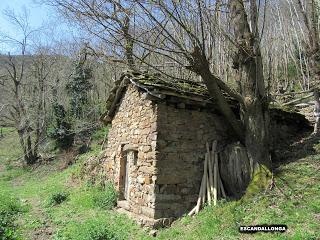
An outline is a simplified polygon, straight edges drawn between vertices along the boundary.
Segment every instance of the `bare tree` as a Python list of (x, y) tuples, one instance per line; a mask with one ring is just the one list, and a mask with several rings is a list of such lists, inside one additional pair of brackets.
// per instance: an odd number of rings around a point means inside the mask
[(319, 43), (319, 6), (320, 8), (318, 1), (314, 0), (298, 0), (298, 3), (299, 9), (303, 17), (304, 23), (309, 37), (309, 41), (305, 43), (307, 48), (307, 53), (309, 57), (310, 57), (312, 61), (313, 71), (316, 73), (320, 72), (319, 71), (319, 66), (318, 65), (320, 60), (319, 57), (320, 55), (319, 50), (320, 52)]
[(105, 43), (113, 46), (113, 50), (110, 46), (111, 54), (106, 52), (106, 55), (121, 56), (119, 52), (123, 52), (122, 58), (116, 62), (125, 62), (131, 69), (135, 69), (135, 64), (133, 52), (134, 44), (130, 23), (131, 23), (130, 19), (133, 15), (132, 3), (124, 5), (119, 2), (121, 1), (113, 0), (89, 0), (43, 0), (43, 2), (56, 7), (65, 16), (69, 19), (71, 19), (79, 24), (87, 31), (91, 34)]
[[(271, 160), (270, 156), (269, 119), (268, 107), (269, 103), (264, 82), (263, 67), (263, 62), (260, 49), (261, 35), (258, 21), (259, 17), (257, 3), (253, 0), (248, 2), (249, 16), (243, 0), (232, 0), (218, 10), (227, 12), (231, 29), (223, 29), (221, 24), (215, 22), (211, 6), (216, 2), (196, 0), (194, 1), (153, 1), (149, 4), (139, 2), (138, 4), (148, 20), (149, 31), (153, 31), (155, 35), (162, 35), (161, 39), (165, 39), (164, 44), (140, 41), (142, 45), (148, 48), (153, 47), (155, 52), (166, 55), (167, 58), (172, 58), (172, 54), (179, 55), (179, 64), (185, 64), (184, 58), (188, 63), (185, 67), (200, 76), (207, 87), (211, 96), (216, 102), (221, 112), (231, 127), (237, 139), (245, 145), (252, 169), (251, 176), (256, 176), (257, 179), (265, 179), (270, 177)], [(233, 44), (228, 47), (234, 51), (233, 60), (234, 76), (239, 76), (240, 89), (237, 91), (223, 82), (211, 66), (213, 58), (212, 51), (213, 43), (209, 41), (213, 34), (223, 36)], [(226, 92), (237, 100), (241, 106), (241, 119), (239, 119), (231, 109), (223, 92)]]
[[(207, 87), (211, 97), (216, 101), (219, 109), (234, 132), (234, 137), (246, 146), (252, 169), (251, 176), (256, 175), (262, 179), (270, 176), (271, 161), (269, 151), (269, 120), (268, 107), (269, 103), (264, 84), (263, 67), (263, 62), (260, 49), (261, 37), (259, 22), (259, 8), (254, 0), (249, 1), (246, 6), (243, 0), (218, 1), (205, 1), (201, 0), (183, 1), (168, 0), (164, 1), (107, 1), (79, 0), (75, 1), (59, 0), (54, 0), (55, 3), (66, 11), (73, 14), (79, 20), (88, 21), (87, 24), (94, 22), (104, 27), (104, 31), (109, 31), (115, 41), (124, 47), (122, 39), (125, 35), (119, 33), (119, 21), (113, 17), (118, 16), (120, 8), (122, 15), (130, 6), (130, 10), (135, 12), (134, 18), (123, 17), (134, 30), (130, 35), (136, 47), (131, 53), (137, 61), (163, 73), (168, 74), (167, 68), (161, 71), (155, 62), (159, 60), (158, 55), (162, 62), (173, 62), (184, 68), (183, 72), (191, 72), (190, 76), (199, 75)], [(237, 91), (225, 83), (221, 77), (222, 72), (217, 62), (216, 54), (223, 54), (229, 52), (228, 59), (223, 60), (227, 65), (232, 63), (234, 69), (228, 68), (237, 79), (240, 87)], [(223, 92), (227, 93), (238, 101), (241, 106), (241, 115), (240, 119), (232, 110)], [(221, 47), (221, 39), (227, 40), (226, 49), (214, 50)], [(98, 37), (103, 38), (103, 33), (95, 32)], [(108, 25), (102, 21), (108, 19)]]
[(2, 34), (2, 41), (18, 48), (18, 54), (14, 55), (10, 54), (1, 58), (1, 70), (3, 73), (3, 83), (1, 87), (2, 92), (5, 92), (8, 98), (6, 99), (8, 110), (6, 114), (2, 116), (2, 120), (9, 124), (13, 124), (18, 132), (20, 142), (24, 155), (24, 163), (29, 164), (35, 163), (39, 157), (39, 145), (43, 136), (46, 125), (46, 115), (45, 111), (46, 99), (46, 88), (45, 84), (52, 66), (51, 56), (39, 49), (33, 57), (28, 50), (31, 44), (32, 34), (36, 32), (29, 26), (27, 9), (23, 11), (21, 16), (12, 11), (7, 10), (5, 14), (9, 20), (21, 33), (21, 39), (17, 39), (7, 35)]

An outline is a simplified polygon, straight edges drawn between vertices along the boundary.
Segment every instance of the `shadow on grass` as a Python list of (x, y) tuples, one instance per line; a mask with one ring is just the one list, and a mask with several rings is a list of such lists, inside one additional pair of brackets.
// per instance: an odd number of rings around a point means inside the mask
[(273, 169), (275, 170), (281, 166), (293, 162), (297, 161), (304, 158), (309, 157), (320, 154), (320, 133), (315, 135), (308, 131), (294, 137), (290, 138), (282, 144), (274, 151), (273, 162)]

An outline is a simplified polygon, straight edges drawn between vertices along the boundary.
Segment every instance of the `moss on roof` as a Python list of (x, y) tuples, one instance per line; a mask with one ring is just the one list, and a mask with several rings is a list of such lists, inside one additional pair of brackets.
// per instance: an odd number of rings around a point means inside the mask
[(157, 74), (139, 73), (127, 71), (123, 75), (128, 77), (133, 81), (143, 85), (149, 88), (153, 88), (169, 90), (177, 92), (181, 94), (193, 94), (205, 96), (208, 96), (208, 91), (205, 85), (199, 82), (195, 82), (181, 79), (169, 79), (164, 76)]
[[(106, 123), (110, 123), (112, 119), (116, 110), (117, 105), (130, 82), (135, 85), (139, 88), (149, 92), (151, 95), (152, 93), (157, 97), (163, 100), (162, 96), (164, 95), (177, 97), (183, 99), (187, 99), (198, 102), (207, 101), (213, 102), (213, 99), (209, 96), (209, 92), (204, 84), (200, 82), (191, 81), (180, 79), (170, 79), (162, 75), (149, 73), (145, 73), (130, 71), (125, 71), (121, 76), (119, 80), (115, 82), (115, 86), (111, 92), (107, 100), (106, 105), (108, 110), (101, 116), (101, 120)], [(231, 104), (236, 105), (236, 101), (225, 94)]]

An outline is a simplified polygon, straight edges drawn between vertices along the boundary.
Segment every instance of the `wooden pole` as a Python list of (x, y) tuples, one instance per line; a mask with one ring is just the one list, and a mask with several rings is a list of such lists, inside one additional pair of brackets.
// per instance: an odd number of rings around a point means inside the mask
[(208, 160), (205, 156), (204, 166), (204, 170), (202, 179), (201, 184), (199, 195), (197, 203), (197, 208), (195, 213), (198, 213), (200, 209), (201, 205), (201, 202), (203, 206), (205, 202), (206, 183), (207, 179), (206, 175), (207, 167), (207, 160)]
[(217, 140), (214, 140), (212, 144), (212, 152), (210, 153), (211, 159), (210, 157), (211, 161), (211, 168), (210, 172), (211, 170), (212, 180), (212, 189), (211, 187), (212, 192), (211, 195), (214, 196), (214, 178), (213, 180), (214, 176), (213, 177), (214, 169), (214, 162), (215, 154), (217, 146)]
[(210, 188), (209, 184), (210, 185), (209, 181), (209, 177), (207, 175), (207, 195), (208, 205), (211, 206), (211, 199)]
[(196, 212), (197, 206), (195, 206), (188, 214), (188, 216), (191, 216)]
[(207, 167), (208, 163), (207, 165), (208, 158), (205, 158), (204, 165), (204, 172), (203, 176), (204, 182), (204, 186), (202, 194), (202, 203), (204, 206), (205, 202), (206, 195), (207, 183)]
[(221, 179), (220, 172), (219, 170), (218, 172), (218, 176), (220, 184), (221, 193), (223, 198), (226, 198), (226, 195), (224, 187)]
[(207, 143), (206, 141), (206, 148), (207, 152), (206, 154), (208, 161), (207, 159), (208, 165), (208, 184), (209, 188), (207, 189), (209, 189), (208, 196), (209, 197), (210, 195), (210, 199), (208, 198), (208, 201), (210, 206), (211, 204), (211, 197), (213, 194), (213, 179), (212, 172), (211, 155), (209, 145), (208, 141)]
[(210, 151), (207, 153), (208, 157), (208, 164), (209, 180), (210, 195), (212, 196), (213, 194), (213, 172), (212, 159)]
[(217, 199), (220, 199), (221, 194), (220, 189), (220, 184), (219, 173), (219, 169), (217, 166)]
[[(212, 145), (212, 152), (210, 152), (209, 145), (207, 141), (206, 146), (207, 151), (205, 155), (204, 166), (203, 176), (202, 176), (200, 188), (197, 202), (196, 206), (188, 213), (188, 217), (194, 214), (197, 214), (200, 210), (201, 204), (204, 205), (207, 196), (208, 204), (211, 205), (212, 203), (212, 197), (213, 195), (214, 205), (218, 204), (217, 203), (218, 180), (219, 175), (217, 174), (219, 174), (217, 166), (217, 162), (218, 156), (216, 151), (217, 141), (215, 140)], [(223, 187), (222, 184), (221, 187)]]
[(221, 191), (223, 198), (226, 198), (226, 195), (225, 190), (223, 184), (221, 180), (221, 179), (220, 177), (220, 182), (221, 184), (220, 185)]
[(195, 213), (197, 214), (199, 212), (201, 204), (202, 192), (202, 191), (204, 184), (204, 178), (202, 178), (200, 189), (198, 198), (197, 202), (196, 209)]
[(221, 189), (220, 185), (222, 184), (221, 182), (219, 170), (219, 162), (218, 153), (216, 156), (216, 165), (217, 171), (216, 169), (217, 179), (217, 199), (220, 199), (221, 197)]
[[(211, 195), (210, 190), (211, 192), (210, 174), (210, 156), (209, 145), (207, 141), (206, 145), (207, 149), (207, 153), (205, 154), (205, 158), (207, 165), (206, 163), (207, 167), (207, 189), (206, 187), (207, 193), (207, 198), (209, 206), (211, 206)], [(208, 173), (209, 170), (209, 175)]]
[(217, 167), (218, 155), (217, 153), (214, 153), (214, 195), (213, 193), (214, 200), (213, 198), (214, 202), (214, 206), (218, 205), (217, 204), (217, 191), (218, 185), (217, 187), (218, 181), (218, 176), (217, 169), (218, 171)]

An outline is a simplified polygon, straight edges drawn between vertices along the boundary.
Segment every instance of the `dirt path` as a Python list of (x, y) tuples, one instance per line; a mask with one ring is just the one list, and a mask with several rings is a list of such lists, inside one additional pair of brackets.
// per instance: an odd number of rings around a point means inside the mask
[(23, 187), (27, 184), (23, 177), (17, 177), (8, 182), (10, 184), (12, 191), (17, 193), (16, 197), (17, 196), (25, 205), (30, 206), (28, 211), (22, 214), (20, 219), (18, 220), (17, 224), (22, 227), (22, 234), (23, 239), (38, 240), (51, 240), (55, 231), (55, 227), (44, 208), (39, 196), (34, 196), (22, 197), (20, 192)]
[(51, 221), (47, 214), (42, 208), (40, 199), (34, 198), (33, 198), (29, 200), (29, 203), (32, 207), (29, 213), (31, 215), (41, 223), (41, 226), (33, 229), (29, 232), (28, 233), (26, 237), (29, 239), (36, 240), (46, 240), (51, 239), (53, 234), (55, 230), (54, 224)]
[[(56, 229), (55, 224), (51, 221), (49, 216), (45, 209), (37, 192), (33, 190), (29, 190), (36, 186), (28, 186), (31, 184), (40, 184), (53, 172), (58, 168), (50, 163), (46, 165), (35, 165), (32, 170), (32, 172), (21, 170), (21, 162), (17, 161), (7, 161), (10, 159), (17, 159), (21, 154), (19, 150), (19, 145), (15, 131), (11, 131), (6, 133), (5, 137), (0, 139), (0, 176), (6, 176), (0, 179), (0, 188), (7, 189), (21, 200), (22, 204), (28, 206), (27, 211), (22, 213), (17, 221), (17, 223), (22, 232), (22, 239), (39, 240), (51, 240)], [(8, 163), (11, 167), (7, 167)]]

